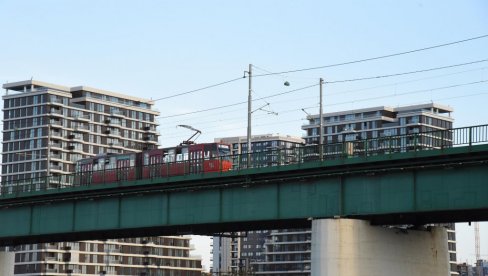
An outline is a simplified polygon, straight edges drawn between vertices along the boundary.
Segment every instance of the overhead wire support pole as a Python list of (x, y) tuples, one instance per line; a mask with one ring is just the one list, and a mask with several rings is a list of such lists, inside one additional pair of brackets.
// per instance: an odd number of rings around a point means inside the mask
[(323, 159), (323, 85), (324, 81), (323, 78), (320, 78), (319, 83), (320, 81), (320, 86), (319, 84), (320, 90), (320, 95), (319, 114), (319, 160), (322, 161)]
[(247, 71), (248, 77), (248, 117), (247, 138), (247, 168), (250, 168), (251, 162), (251, 139), (252, 129), (251, 131), (252, 123), (252, 72), (252, 64), (249, 64), (249, 71)]

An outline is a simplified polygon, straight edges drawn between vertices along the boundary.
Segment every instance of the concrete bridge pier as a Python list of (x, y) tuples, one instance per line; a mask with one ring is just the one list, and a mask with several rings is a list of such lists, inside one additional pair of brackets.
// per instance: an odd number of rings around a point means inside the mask
[(449, 275), (449, 264), (446, 229), (442, 227), (433, 227), (428, 230), (405, 230), (394, 228), (388, 228), (380, 226), (371, 226), (368, 221), (348, 219), (318, 219), (312, 221), (312, 237), (311, 276), (384, 276), (391, 275), (400, 276), (423, 275)]

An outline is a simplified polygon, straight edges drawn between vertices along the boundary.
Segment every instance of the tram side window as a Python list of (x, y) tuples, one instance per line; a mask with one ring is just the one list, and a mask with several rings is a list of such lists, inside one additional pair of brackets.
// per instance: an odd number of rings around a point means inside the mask
[(143, 158), (143, 164), (145, 165), (149, 165), (149, 155), (148, 153), (144, 153)]
[(212, 145), (205, 145), (204, 148), (204, 159), (209, 159), (215, 157), (216, 153), (215, 154), (216, 146), (215, 144)]
[(183, 155), (181, 154), (177, 154), (176, 157), (176, 161), (178, 162), (183, 161)]
[(166, 163), (173, 162), (174, 158), (174, 155), (172, 154), (167, 154), (169, 155), (165, 155), (164, 158), (164, 162)]
[(106, 170), (114, 169), (115, 158), (113, 157), (111, 158), (106, 158), (104, 164), (105, 162), (105, 170)]
[(192, 152), (191, 157), (192, 160), (198, 160), (202, 158), (202, 152), (200, 151), (194, 151), (196, 152)]
[(188, 148), (183, 148), (182, 151), (182, 156), (183, 160), (187, 160), (189, 159)]

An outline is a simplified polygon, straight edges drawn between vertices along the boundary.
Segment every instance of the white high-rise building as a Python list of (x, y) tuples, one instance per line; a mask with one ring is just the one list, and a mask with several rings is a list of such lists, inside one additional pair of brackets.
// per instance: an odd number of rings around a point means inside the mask
[[(435, 103), (422, 104), (396, 107), (383, 106), (335, 112), (324, 113), (322, 119), (323, 127), (322, 132), (324, 145), (365, 140), (369, 140), (367, 148), (378, 153), (396, 151), (406, 151), (414, 149), (442, 148), (440, 147), (452, 145), (452, 137), (446, 136), (444, 130), (453, 128), (454, 119), (450, 116), (454, 108)], [(309, 123), (301, 127), (306, 132), (304, 138), (308, 144), (318, 144), (320, 119), (319, 114), (307, 116)], [(448, 248), (452, 275), (457, 275), (455, 224), (446, 224), (448, 231)], [(380, 139), (386, 137), (390, 139)]]
[[(158, 141), (157, 125), (155, 118), (160, 113), (153, 109), (153, 102), (149, 100), (84, 86), (68, 87), (32, 80), (3, 84), (6, 93), (3, 97), (4, 103), (2, 169), (2, 193), (11, 193), (15, 187), (15, 181), (35, 180), (48, 176), (61, 176), (74, 172), (74, 165), (77, 160), (99, 154), (134, 152), (157, 147)], [(28, 276), (52, 275), (202, 275), (201, 259), (190, 256), (190, 237), (169, 236), (121, 239), (113, 240), (51, 243), (24, 245), (10, 248), (11, 253), (2, 253), (0, 263), (2, 272)], [(59, 185), (59, 181), (48, 181), (48, 187)], [(11, 264), (13, 259), (15, 265), (10, 269), (3, 266)], [(25, 185), (23, 189), (36, 188), (31, 185)]]

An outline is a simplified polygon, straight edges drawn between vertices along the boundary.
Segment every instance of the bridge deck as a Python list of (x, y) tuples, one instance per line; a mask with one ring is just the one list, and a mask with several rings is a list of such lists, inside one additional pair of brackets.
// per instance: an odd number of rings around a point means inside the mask
[(339, 159), (208, 174), (148, 179), (51, 190), (34, 191), (15, 195), (5, 195), (0, 201), (0, 220), (3, 226), (0, 230), (0, 245), (46, 241), (90, 239), (189, 233), (214, 233), (218, 232), (270, 228), (287, 228), (308, 226), (311, 218), (350, 217), (368, 219), (375, 223), (388, 224), (398, 223), (411, 224), (484, 220), (488, 220), (488, 144), (460, 147)]

